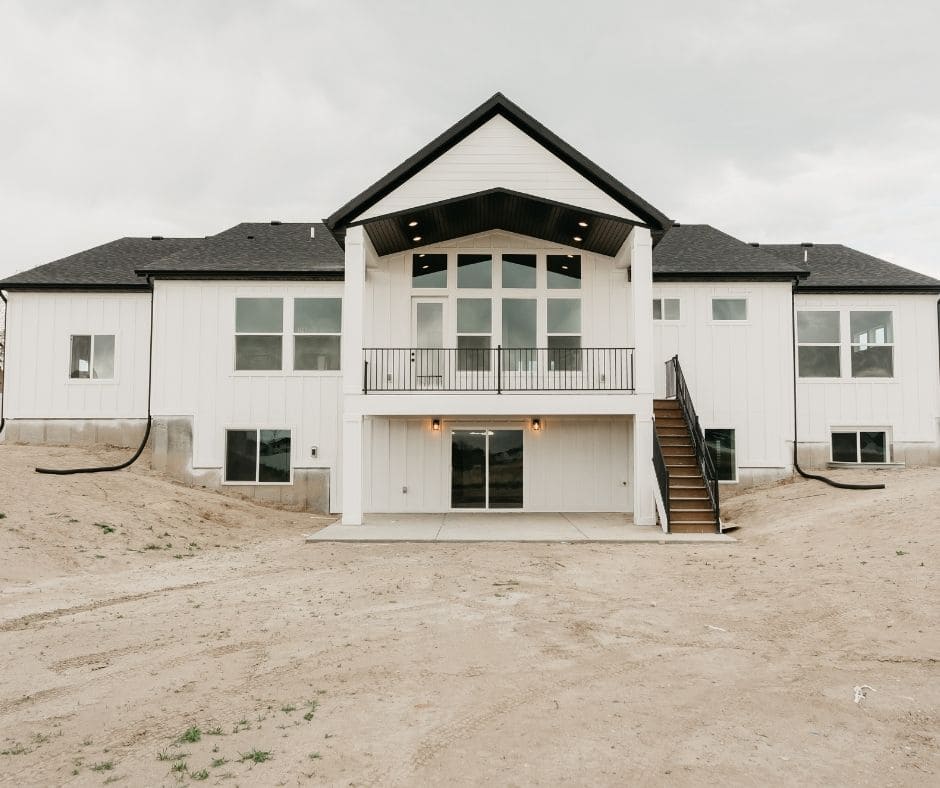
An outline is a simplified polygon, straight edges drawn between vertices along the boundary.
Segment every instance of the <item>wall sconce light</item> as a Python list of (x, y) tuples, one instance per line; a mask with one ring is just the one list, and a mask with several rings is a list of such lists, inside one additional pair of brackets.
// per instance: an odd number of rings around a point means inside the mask
[(441, 431), (441, 421), (438, 417), (432, 420), (432, 431)]
[(531, 424), (533, 431), (540, 431), (542, 426), (541, 419), (537, 418), (533, 418)]

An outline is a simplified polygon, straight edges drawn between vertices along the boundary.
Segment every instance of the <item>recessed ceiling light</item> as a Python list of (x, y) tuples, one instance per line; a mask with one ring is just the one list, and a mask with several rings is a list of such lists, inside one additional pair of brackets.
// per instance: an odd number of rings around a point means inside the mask
[(564, 264), (561, 266), (562, 270), (568, 270), (568, 265)]
[(425, 270), (429, 268), (429, 264), (426, 264), (422, 265), (422, 270)]
[(422, 237), (420, 236), (414, 236), (412, 240), (414, 241), (412, 242), (418, 242), (422, 240)]
[(575, 256), (571, 254), (567, 254), (568, 259), (569, 258), (573, 258)]
[(580, 242), (583, 240), (582, 237), (578, 236), (574, 236), (573, 240), (576, 242)]
[(421, 253), (417, 256), (420, 258), (424, 258), (425, 257), (425, 253)]
[(584, 228), (588, 227), (588, 223), (586, 221), (582, 220), (578, 222), (578, 226)]
[(419, 223), (415, 220), (413, 220), (408, 223), (408, 227), (416, 227), (418, 224)]

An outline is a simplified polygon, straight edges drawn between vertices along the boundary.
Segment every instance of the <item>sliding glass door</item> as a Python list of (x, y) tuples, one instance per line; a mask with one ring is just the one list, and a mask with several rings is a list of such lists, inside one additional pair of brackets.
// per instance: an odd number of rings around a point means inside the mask
[(452, 434), (452, 454), (451, 507), (457, 509), (517, 509), (523, 507), (523, 429), (505, 429), (497, 430), (481, 429), (477, 430), (454, 430)]

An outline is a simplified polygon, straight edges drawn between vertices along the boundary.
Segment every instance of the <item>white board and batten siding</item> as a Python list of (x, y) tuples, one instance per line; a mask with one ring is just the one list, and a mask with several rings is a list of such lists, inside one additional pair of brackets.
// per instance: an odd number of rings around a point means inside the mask
[[(789, 282), (683, 283), (654, 283), (653, 298), (679, 298), (681, 318), (677, 321), (654, 321), (655, 371), (656, 396), (665, 395), (665, 360), (678, 355), (702, 428), (735, 428), (736, 461), (740, 472), (760, 474), (761, 470), (787, 469), (792, 463), (788, 442), (792, 437), (792, 354), (790, 336), (791, 287)], [(713, 321), (712, 316), (712, 298), (747, 298), (747, 321)]]
[(533, 431), (529, 420), (445, 420), (440, 431), (432, 431), (429, 419), (372, 417), (365, 421), (364, 512), (447, 512), (451, 506), (451, 430), (456, 429), (502, 428), (524, 430), (523, 464), (524, 509), (528, 511), (609, 512), (631, 512), (633, 507), (632, 420), (628, 418), (551, 417), (542, 419), (541, 431)]
[[(838, 379), (798, 379), (798, 411), (801, 442), (829, 443), (833, 428), (888, 428), (890, 441), (897, 443), (922, 443), (932, 446), (937, 444), (940, 413), (940, 366), (938, 362), (938, 321), (936, 294), (796, 294), (796, 309), (823, 309), (844, 312), (855, 310), (889, 311), (893, 314), (894, 351), (894, 375), (891, 379), (852, 378), (849, 354), (842, 349), (842, 377)], [(843, 349), (849, 338), (842, 336)]]
[[(146, 419), (147, 413), (150, 301), (149, 293), (117, 292), (104, 293), (71, 291), (47, 292), (9, 292), (4, 415), (12, 419)], [(79, 380), (70, 378), (71, 335), (115, 335), (115, 365), (113, 380)]]
[[(342, 372), (291, 372), (292, 347), (291, 328), (285, 315), (282, 372), (236, 372), (234, 368), (235, 346), (235, 303), (237, 297), (273, 297), (287, 299), (306, 297), (342, 297), (342, 283), (170, 281), (155, 282), (154, 371), (153, 416), (187, 416), (193, 419), (193, 467), (198, 468), (224, 468), (225, 430), (231, 428), (291, 429), (292, 468), (330, 468), (331, 502), (339, 502), (337, 475), (340, 463), (342, 411)], [(315, 445), (318, 457), (310, 456)]]
[(495, 188), (503, 188), (623, 218), (638, 219), (635, 215), (502, 116), (497, 115), (429, 164), (400, 186), (356, 218), (367, 219), (423, 205)]

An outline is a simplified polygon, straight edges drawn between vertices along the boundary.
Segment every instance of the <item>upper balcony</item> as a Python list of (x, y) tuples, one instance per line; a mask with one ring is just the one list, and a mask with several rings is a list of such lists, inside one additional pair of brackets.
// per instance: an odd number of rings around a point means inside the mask
[(363, 394), (384, 393), (428, 394), (438, 392), (460, 392), (500, 394), (518, 392), (607, 392), (634, 393), (634, 348), (593, 347), (497, 348), (366, 348), (363, 352)]

